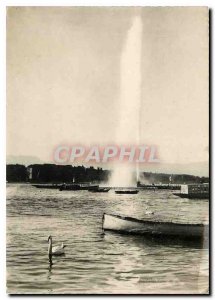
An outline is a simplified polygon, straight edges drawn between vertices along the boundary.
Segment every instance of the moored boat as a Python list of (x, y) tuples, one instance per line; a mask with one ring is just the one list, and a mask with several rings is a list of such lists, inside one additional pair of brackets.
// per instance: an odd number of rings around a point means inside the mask
[(62, 184), (33, 184), (31, 185), (37, 188), (46, 189), (59, 189)]
[(136, 190), (116, 190), (115, 193), (118, 194), (136, 194), (140, 191)]
[(74, 191), (85, 190), (89, 190), (94, 189), (99, 187), (98, 185), (82, 184), (63, 184), (61, 185), (59, 190), (62, 191)]
[(159, 221), (143, 220), (137, 219), (130, 217), (104, 213), (103, 218), (103, 222), (102, 226), (103, 230), (107, 230), (119, 232), (123, 233), (136, 234), (148, 235), (167, 236), (172, 237), (170, 236), (175, 236), (185, 238), (192, 238), (190, 239), (200, 238), (208, 234), (208, 224), (195, 224), (185, 223), (163, 222)]
[(95, 187), (97, 188), (88, 189), (88, 191), (95, 193), (104, 193), (109, 191), (110, 189), (111, 188), (107, 188)]

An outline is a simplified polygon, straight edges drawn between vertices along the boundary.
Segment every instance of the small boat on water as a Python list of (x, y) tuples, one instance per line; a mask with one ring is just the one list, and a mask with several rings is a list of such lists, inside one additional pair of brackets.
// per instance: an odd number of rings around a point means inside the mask
[(184, 238), (194, 239), (203, 237), (204, 235), (208, 236), (208, 224), (196, 224), (182, 223), (166, 222), (147, 220), (142, 220), (124, 216), (109, 214), (104, 213), (102, 226), (103, 230), (107, 230), (112, 231), (124, 233), (135, 234), (147, 235), (166, 236), (170, 237), (173, 236)]
[(59, 189), (61, 191), (74, 191), (85, 190), (89, 190), (94, 189), (99, 187), (98, 185), (82, 184), (62, 184)]
[(181, 185), (181, 192), (179, 193), (173, 193), (173, 195), (178, 196), (182, 198), (195, 199), (209, 199), (209, 184), (189, 184), (187, 185)]
[(60, 183), (56, 184), (52, 183), (53, 184), (33, 184), (31, 185), (37, 188), (44, 189), (59, 189), (61, 191), (69, 191), (86, 190), (96, 189), (100, 186), (99, 185), (83, 184), (79, 184), (71, 183), (73, 184)]
[(115, 193), (118, 194), (136, 194), (140, 191), (138, 190), (116, 190)]
[(105, 193), (109, 191), (110, 189), (111, 188), (107, 188), (95, 187), (97, 188), (88, 189), (88, 191), (95, 193)]
[(59, 189), (62, 184), (33, 184), (31, 185), (37, 188), (44, 189)]

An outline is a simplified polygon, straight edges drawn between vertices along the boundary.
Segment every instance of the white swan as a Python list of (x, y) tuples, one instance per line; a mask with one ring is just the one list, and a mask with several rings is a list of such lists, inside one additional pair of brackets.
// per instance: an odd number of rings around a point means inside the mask
[(49, 244), (48, 249), (48, 254), (49, 256), (56, 255), (61, 255), (65, 253), (64, 248), (66, 247), (63, 243), (61, 244), (63, 245), (59, 246), (52, 247), (52, 236), (49, 236), (48, 239)]

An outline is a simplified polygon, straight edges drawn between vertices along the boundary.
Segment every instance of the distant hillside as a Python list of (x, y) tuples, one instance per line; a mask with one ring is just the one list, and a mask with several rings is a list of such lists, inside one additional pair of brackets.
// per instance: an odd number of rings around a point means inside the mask
[(40, 164), (44, 162), (37, 157), (35, 156), (19, 156), (7, 155), (6, 160), (7, 164), (19, 164), (27, 166), (31, 164)]
[(196, 162), (198, 163), (178, 164), (169, 164), (165, 163), (153, 164), (146, 164), (142, 166), (141, 171), (146, 172), (162, 173), (171, 174), (184, 174), (198, 176), (203, 176), (208, 177), (209, 175), (209, 163), (207, 162)]
[(147, 172), (144, 172), (140, 173), (140, 183), (147, 184), (161, 184), (159, 183), (166, 184), (170, 183), (175, 184), (182, 184), (201, 183), (207, 183), (209, 182), (209, 178), (203, 176), (203, 177), (186, 174), (171, 174), (157, 173)]

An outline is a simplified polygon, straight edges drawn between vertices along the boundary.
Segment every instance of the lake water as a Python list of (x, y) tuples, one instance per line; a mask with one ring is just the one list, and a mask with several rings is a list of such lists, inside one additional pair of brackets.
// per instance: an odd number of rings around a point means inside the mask
[[(113, 191), (97, 194), (86, 191), (63, 191), (43, 189), (39, 189), (27, 184), (7, 184), (7, 293), (72, 294), (144, 294), (177, 293), (207, 293), (208, 287), (208, 245), (201, 243), (183, 242), (176, 240), (171, 241), (152, 239), (136, 236), (129, 236), (107, 232), (103, 237), (101, 233), (101, 221), (103, 212), (123, 214), (139, 218), (196, 223), (208, 221), (208, 200), (191, 200), (178, 198), (169, 191), (142, 191), (136, 195), (116, 195)], [(48, 244), (47, 240), (49, 235), (53, 235), (53, 243), (59, 244), (63, 241), (67, 247), (65, 256), (53, 258), (50, 263), (47, 253)], [(146, 210), (155, 211), (154, 216), (146, 215)]]

